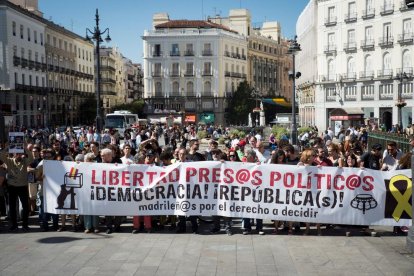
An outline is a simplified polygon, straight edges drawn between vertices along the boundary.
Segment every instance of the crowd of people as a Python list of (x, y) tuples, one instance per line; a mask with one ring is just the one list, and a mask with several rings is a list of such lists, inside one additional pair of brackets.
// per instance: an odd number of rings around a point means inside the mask
[[(43, 189), (43, 160), (131, 164), (151, 164), (159, 166), (168, 166), (177, 162), (219, 161), (224, 162), (246, 162), (266, 164), (285, 164), (297, 166), (324, 166), (366, 168), (377, 170), (395, 170), (411, 168), (411, 152), (401, 152), (395, 142), (389, 142), (384, 150), (380, 144), (374, 144), (367, 148), (366, 130), (342, 129), (336, 137), (330, 128), (319, 136), (317, 130), (304, 133), (299, 138), (301, 146), (292, 145), (286, 137), (277, 138), (272, 134), (267, 138), (253, 131), (242, 138), (230, 133), (228, 128), (190, 125), (186, 127), (147, 126), (131, 130), (125, 134), (124, 140), (120, 140), (115, 131), (109, 130), (97, 131), (91, 127), (80, 128), (76, 133), (71, 127), (62, 132), (57, 129), (53, 132), (39, 131), (25, 132), (26, 153), (9, 154), (7, 146), (3, 147), (0, 154), (0, 208), (3, 216), (7, 216), (10, 232), (18, 231), (18, 220), (22, 222), (22, 231), (30, 231), (29, 217), (38, 214), (39, 225), (43, 231), (64, 231), (69, 229), (68, 223), (70, 219), (72, 230), (90, 233), (104, 230), (108, 234), (121, 231), (123, 223), (130, 218), (115, 216), (92, 216), (58, 215), (46, 213), (44, 209)], [(132, 217), (132, 233), (159, 231), (167, 226), (178, 233), (185, 233), (187, 229), (187, 221), (191, 221), (191, 232), (199, 233), (199, 218), (192, 216), (142, 216), (138, 214)], [(310, 234), (310, 224), (285, 221), (273, 221), (273, 234), (285, 231), (289, 234), (298, 233), (304, 226), (303, 235)], [(211, 233), (221, 232), (223, 221), (225, 233), (233, 235), (233, 224), (231, 217), (212, 217)], [(252, 234), (252, 224), (259, 235), (264, 235), (263, 220), (258, 219), (242, 218), (242, 235)], [(200, 151), (200, 141), (197, 134), (200, 130), (208, 134), (208, 148), (204, 151)], [(225, 136), (228, 140), (227, 146), (219, 146), (217, 138)], [(317, 235), (322, 235), (321, 224), (316, 224)], [(394, 233), (400, 233), (402, 228), (394, 227)], [(410, 136), (410, 143), (414, 147), (414, 136)], [(160, 146), (159, 139), (163, 139), (164, 145)]]

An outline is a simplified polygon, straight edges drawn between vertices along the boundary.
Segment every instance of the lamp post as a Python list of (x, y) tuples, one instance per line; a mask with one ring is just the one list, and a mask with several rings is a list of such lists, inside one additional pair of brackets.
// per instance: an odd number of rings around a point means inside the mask
[[(100, 43), (103, 42), (101, 35), (103, 35), (107, 32), (107, 38), (106, 36), (105, 40), (108, 44), (111, 40), (111, 39), (109, 35), (109, 28), (107, 28), (103, 31), (100, 30), (99, 25), (99, 18), (98, 9), (96, 9), (96, 13), (95, 17), (96, 25), (93, 31), (92, 31), (88, 28), (86, 28), (86, 40), (91, 41), (95, 41), (96, 43), (97, 70), (97, 98), (96, 121), (96, 127), (99, 133), (101, 130), (101, 121), (102, 123), (101, 114), (100, 97), (101, 87), (100, 60)], [(87, 35), (89, 34), (93, 35), (90, 37)]]
[(251, 92), (252, 97), (256, 98), (255, 99), (256, 105), (255, 103), (255, 108), (253, 109), (253, 113), (257, 113), (255, 115), (255, 126), (256, 128), (259, 124), (259, 120), (258, 116), (260, 115), (261, 108), (260, 110), (258, 103), (259, 99), (259, 97), (262, 97), (262, 95), (260, 91), (259, 91), (255, 88), (253, 88)]
[(290, 41), (290, 45), (287, 53), (292, 55), (292, 73), (289, 73), (289, 78), (291, 78), (293, 83), (292, 84), (292, 116), (291, 137), (292, 145), (297, 145), (297, 134), (296, 115), (296, 106), (295, 83), (295, 79), (300, 77), (301, 76), (300, 72), (296, 73), (295, 72), (295, 56), (297, 52), (301, 51), (301, 48), (297, 41), (297, 36), (295, 36), (293, 40)]
[(406, 107), (406, 103), (402, 98), (403, 83), (404, 79), (408, 79), (408, 76), (406, 72), (401, 72), (399, 75), (399, 82), (400, 80), (398, 95), (398, 100), (396, 104), (396, 105), (398, 108), (398, 120), (399, 128), (402, 134), (403, 129), (402, 120), (402, 109), (405, 105)]

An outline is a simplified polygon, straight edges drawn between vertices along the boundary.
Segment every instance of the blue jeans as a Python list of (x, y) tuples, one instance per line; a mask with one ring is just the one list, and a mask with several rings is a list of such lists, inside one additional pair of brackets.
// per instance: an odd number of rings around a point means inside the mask
[[(251, 228), (251, 219), (249, 218), (243, 218), (243, 222), (244, 228), (245, 230), (249, 231), (253, 230)], [(259, 231), (263, 230), (263, 220), (261, 219), (256, 219), (256, 230)]]

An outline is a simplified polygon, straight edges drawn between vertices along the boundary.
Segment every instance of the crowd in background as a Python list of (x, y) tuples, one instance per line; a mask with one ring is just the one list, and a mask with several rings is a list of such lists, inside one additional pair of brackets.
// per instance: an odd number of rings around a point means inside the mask
[[(57, 129), (50, 133), (46, 130), (25, 131), (26, 154), (8, 154), (6, 145), (2, 149), (0, 159), (0, 212), (8, 219), (9, 231), (18, 231), (18, 220), (22, 222), (22, 231), (30, 231), (29, 216), (38, 215), (38, 221), (42, 231), (64, 231), (68, 229), (68, 220), (72, 230), (88, 233), (105, 230), (107, 234), (122, 231), (122, 224), (130, 218), (109, 216), (102, 217), (94, 216), (72, 216), (49, 214), (44, 211), (43, 191), (43, 160), (133, 164), (154, 164), (160, 166), (167, 166), (176, 162), (216, 161), (229, 162), (247, 162), (267, 164), (285, 164), (297, 166), (324, 166), (366, 168), (376, 170), (395, 170), (411, 168), (411, 152), (401, 152), (395, 142), (389, 142), (384, 150), (378, 143), (367, 148), (367, 131), (363, 128), (353, 128), (341, 129), (336, 136), (330, 128), (319, 135), (316, 128), (301, 134), (299, 138), (300, 146), (292, 145), (286, 135), (277, 138), (272, 133), (268, 138), (253, 130), (244, 137), (234, 134), (230, 134), (230, 130), (221, 126), (191, 125), (185, 127), (175, 126), (170, 127), (158, 125), (154, 126), (144, 126), (126, 131), (122, 141), (116, 131), (107, 129), (100, 132), (91, 127), (85, 127), (75, 130), (68, 128), (64, 130)], [(132, 233), (159, 231), (166, 227), (179, 233), (187, 232), (187, 221), (191, 221), (191, 232), (198, 233), (200, 220), (196, 217), (174, 216), (141, 216), (137, 215), (132, 218)], [(298, 233), (303, 225), (303, 235), (310, 234), (310, 224), (306, 224), (274, 220), (272, 233), (276, 234), (283, 230), (289, 234)], [(232, 218), (214, 217), (210, 233), (221, 232), (223, 221), (225, 233), (233, 235)], [(242, 222), (242, 234), (252, 234), (252, 224), (258, 234), (264, 235), (263, 220), (244, 218)], [(200, 141), (197, 132), (204, 131), (209, 139), (205, 140), (208, 145), (205, 151), (200, 151)], [(223, 145), (219, 145), (217, 139), (224, 136), (228, 141)], [(321, 224), (316, 224), (317, 235), (322, 235)], [(395, 227), (393, 232), (400, 233), (407, 229)], [(410, 143), (414, 147), (414, 138), (410, 135)], [(369, 227), (364, 227), (363, 231), (369, 231)], [(328, 228), (334, 226), (324, 225)]]

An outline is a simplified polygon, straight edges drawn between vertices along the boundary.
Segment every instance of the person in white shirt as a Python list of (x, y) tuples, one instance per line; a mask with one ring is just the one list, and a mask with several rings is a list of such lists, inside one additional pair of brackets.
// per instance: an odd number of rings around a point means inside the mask
[(122, 162), (122, 164), (133, 164), (134, 162), (134, 158), (131, 154), (131, 146), (129, 144), (125, 144), (123, 147), (123, 157), (120, 158)]
[(398, 167), (398, 162), (404, 154), (400, 151), (398, 151), (396, 142), (392, 141), (387, 144), (387, 150), (388, 154), (383, 158), (383, 162), (381, 170), (385, 171), (389, 171), (394, 170)]

